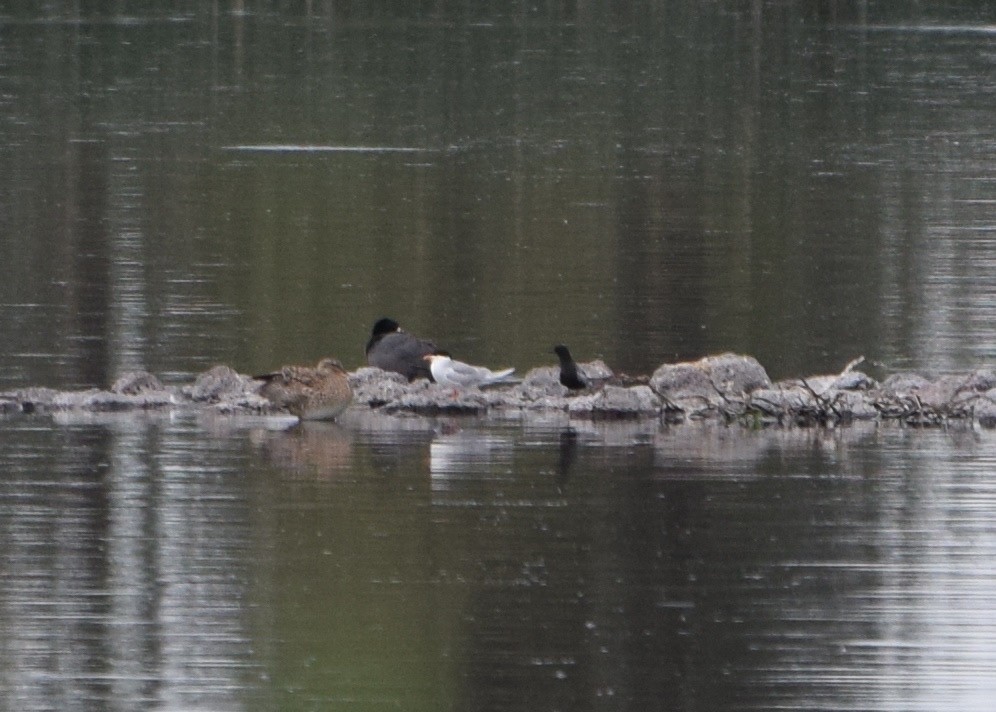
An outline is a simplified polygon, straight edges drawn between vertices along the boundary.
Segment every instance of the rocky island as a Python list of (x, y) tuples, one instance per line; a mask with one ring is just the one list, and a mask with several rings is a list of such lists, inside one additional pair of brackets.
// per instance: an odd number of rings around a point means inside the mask
[[(996, 427), (996, 373), (987, 369), (931, 379), (915, 373), (894, 374), (879, 382), (857, 369), (862, 360), (855, 360), (839, 373), (772, 382), (761, 364), (751, 356), (727, 353), (689, 362), (660, 365), (648, 378), (617, 377), (601, 360), (580, 365), (594, 385), (582, 391), (570, 391), (559, 383), (557, 367), (531, 369), (520, 382), (484, 388), (452, 388), (419, 378), (411, 382), (401, 375), (366, 366), (348, 374), (353, 394), (351, 409), (373, 409), (396, 416), (521, 414), (560, 410), (575, 418), (656, 418), (671, 424), (712, 419), (751, 427), (824, 425), (829, 426), (855, 421), (889, 420), (917, 426), (941, 426), (953, 421), (975, 422), (984, 427)], [(275, 414), (283, 412), (259, 393), (263, 383), (222, 364), (198, 375), (191, 384), (165, 385), (149, 372), (127, 372), (107, 390), (60, 391), (37, 386), (0, 393), (0, 414), (43, 414), (68, 411), (101, 412), (135, 410), (201, 408), (224, 414)]]

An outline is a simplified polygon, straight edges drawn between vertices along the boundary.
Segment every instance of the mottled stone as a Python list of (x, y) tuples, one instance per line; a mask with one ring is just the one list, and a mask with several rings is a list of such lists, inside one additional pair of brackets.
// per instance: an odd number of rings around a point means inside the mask
[(798, 385), (788, 384), (780, 384), (773, 388), (758, 389), (752, 393), (749, 402), (750, 406), (768, 415), (777, 416), (782, 416), (804, 409), (816, 406), (816, 399), (812, 392)]
[(983, 393), (974, 405), (974, 415), (980, 425), (990, 428), (996, 427), (996, 387)]
[(159, 408), (166, 407), (173, 405), (174, 401), (170, 393), (162, 390), (135, 394), (126, 394), (93, 389), (85, 391), (59, 393), (53, 400), (49, 407), (56, 410), (84, 410), (98, 412)]
[[(231, 396), (213, 403), (211, 406), (215, 412), (223, 414), (258, 414), (263, 415), (281, 413), (287, 413), (283, 409), (258, 393), (245, 393)], [(289, 414), (287, 418), (293, 418)]]
[(865, 391), (877, 388), (879, 384), (872, 378), (861, 371), (851, 370), (838, 375), (833, 380), (832, 387), (839, 390), (844, 390)]
[(31, 413), (43, 411), (50, 407), (55, 398), (61, 393), (57, 390), (43, 387), (29, 387), (4, 394), (5, 397), (17, 403), (20, 411), (26, 413)]
[(166, 390), (162, 383), (153, 375), (145, 371), (135, 371), (125, 373), (117, 379), (111, 387), (111, 392), (119, 394), (132, 395), (151, 392), (161, 392)]
[(674, 400), (699, 397), (709, 399), (715, 398), (717, 394), (716, 388), (705, 371), (694, 363), (664, 364), (655, 370), (650, 379), (650, 386), (657, 393), (666, 398)]
[(771, 387), (771, 382), (765, 370), (755, 358), (750, 356), (727, 353), (717, 356), (710, 356), (702, 359), (696, 364), (710, 375), (712, 381), (723, 393), (736, 395), (748, 393), (759, 388)]
[(410, 384), (406, 378), (401, 374), (371, 367), (364, 367), (349, 375), (349, 384), (353, 391), (353, 397), (354, 403), (376, 408), (393, 402), (401, 398), (413, 388), (423, 388), (428, 385), (428, 381), (424, 379), (419, 379)]
[(467, 414), (482, 413), (495, 404), (495, 399), (487, 391), (476, 388), (455, 388), (433, 384), (423, 381), (427, 385), (404, 394), (383, 406), (387, 412), (409, 412), (421, 414)]
[(608, 385), (589, 395), (571, 399), (568, 405), (568, 412), (573, 415), (588, 415), (594, 417), (636, 417), (660, 414), (661, 408), (661, 400), (650, 387), (641, 385), (629, 388)]
[(981, 369), (973, 372), (967, 376), (962, 387), (963, 390), (970, 390), (982, 393), (996, 389), (996, 372), (988, 369)]
[[(593, 383), (591, 388), (571, 392), (559, 383), (559, 368), (550, 366), (531, 369), (518, 384), (498, 384), (482, 389), (441, 386), (420, 378), (410, 383), (401, 375), (367, 367), (347, 375), (356, 400), (347, 412), (438, 415), (485, 414), (494, 418), (543, 418), (551, 415), (580, 421), (619, 418), (663, 418), (669, 422), (704, 420), (739, 421), (752, 426), (759, 424), (831, 424), (856, 420), (892, 420), (920, 426), (938, 425), (957, 419), (974, 419), (988, 427), (996, 427), (996, 377), (990, 369), (932, 379), (909, 373), (892, 375), (880, 385), (858, 370), (786, 380), (772, 386), (762, 366), (750, 356), (724, 354), (689, 363), (667, 364), (658, 368), (649, 381), (616, 377), (602, 361), (580, 364)], [(224, 366), (217, 366), (197, 376), (193, 383), (182, 388), (166, 387), (153, 375), (142, 371), (122, 375), (109, 391), (91, 390), (63, 392), (45, 388), (27, 388), (0, 394), (0, 413), (100, 413), (196, 406), (220, 414), (275, 414), (275, 406), (260, 394), (261, 382)]]
[(726, 397), (737, 397), (757, 389), (771, 387), (771, 382), (762, 366), (752, 357), (728, 353), (717, 356), (707, 357), (692, 363), (668, 364), (660, 366), (651, 377), (650, 385), (656, 393), (670, 400), (705, 398), (712, 401)]
[(919, 400), (923, 405), (936, 409), (943, 409), (953, 405), (966, 380), (965, 375), (947, 375), (919, 387), (915, 391)]
[(909, 395), (918, 391), (930, 385), (931, 381), (922, 375), (915, 373), (904, 373), (892, 374), (882, 382), (879, 389), (884, 396)]
[(239, 374), (229, 366), (223, 365), (218, 365), (199, 375), (193, 384), (183, 389), (183, 394), (195, 402), (213, 402), (245, 396), (256, 392), (262, 384)]
[(555, 398), (560, 401), (559, 407), (563, 408), (567, 404), (562, 400), (568, 395), (569, 390), (559, 383), (559, 367), (541, 367), (530, 370), (524, 377), (521, 383), (513, 389), (513, 394), (517, 399), (530, 405), (546, 402), (552, 403)]

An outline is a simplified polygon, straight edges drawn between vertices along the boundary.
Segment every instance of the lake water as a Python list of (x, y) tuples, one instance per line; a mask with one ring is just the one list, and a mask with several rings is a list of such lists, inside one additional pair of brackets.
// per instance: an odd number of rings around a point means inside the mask
[[(663, 362), (731, 350), (756, 355), (773, 378), (834, 371), (861, 354), (876, 378), (903, 368), (933, 374), (994, 366), (996, 310), (996, 14), (988, 3), (842, 3), (642, 4), (639, 9), (566, 3), (490, 8), (420, 5), (397, 10), (321, 0), (302, 3), (135, 4), (105, 15), (53, 6), (0, 13), (0, 387), (106, 388), (123, 371), (143, 367), (176, 384), (219, 362), (248, 373), (332, 355), (357, 368), (372, 321), (387, 314), (469, 361), (527, 369), (553, 363), (554, 342), (628, 372), (647, 372)], [(966, 426), (928, 431), (885, 426), (754, 431), (735, 427), (570, 421), (563, 415), (507, 420), (392, 418), (351, 411), (342, 423), (292, 428), (286, 421), (182, 413), (0, 418), (0, 710), (607, 709), (991, 710), (996, 686), (996, 431)]]
[(986, 710), (996, 692), (996, 480), (996, 433), (874, 427), (750, 431), (737, 427), (565, 422), (553, 417), (525, 422), (372, 418), (354, 414), (344, 423), (276, 431), (268, 421), (195, 416), (59, 419), (55, 425), (20, 419), (4, 424), (0, 521), (0, 690), (6, 709), (548, 709), (763, 709)]

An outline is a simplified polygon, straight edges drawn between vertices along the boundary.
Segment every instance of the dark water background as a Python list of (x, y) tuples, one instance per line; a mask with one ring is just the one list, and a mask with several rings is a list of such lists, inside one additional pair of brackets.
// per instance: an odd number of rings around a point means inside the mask
[[(628, 372), (647, 372), (664, 361), (732, 350), (757, 356), (773, 378), (832, 371), (865, 354), (876, 377), (906, 367), (934, 374), (993, 366), (996, 343), (996, 15), (990, 3), (594, 3), (369, 5), (315, 2), (48, 4), (0, 9), (0, 388), (108, 386), (123, 371), (141, 367), (175, 383), (222, 361), (246, 373), (333, 354), (355, 368), (373, 320), (387, 314), (470, 361), (527, 368), (551, 363), (555, 341)], [(731, 709), (989, 710), (996, 695), (996, 445), (992, 431), (965, 428), (924, 432), (887, 427), (775, 431), (542, 421), (394, 421), (353, 413), (343, 424), (280, 430), (277, 423), (179, 413), (141, 417), (0, 419), (0, 709), (425, 710)]]
[(859, 354), (894, 368), (967, 369), (993, 357), (994, 285), (994, 17), (987, 2), (919, 12), (839, 5), (829, 17), (804, 3), (702, 8), (698, 2), (627, 9), (553, 4), (505, 11), (348, 9), (313, 5), (311, 15), (251, 2), (240, 15), (227, 8), (153, 10), (137, 2), (134, 13), (24, 15), (5, 18), (0, 43), (3, 285), (0, 289), (0, 385), (107, 386), (121, 370), (138, 367), (182, 378), (222, 361), (247, 372), (331, 354), (356, 367), (373, 320), (387, 313), (467, 360), (530, 367), (551, 362), (550, 344), (564, 340), (586, 359), (600, 356), (625, 371), (648, 371), (665, 361), (730, 350), (755, 354), (776, 378), (838, 369)]

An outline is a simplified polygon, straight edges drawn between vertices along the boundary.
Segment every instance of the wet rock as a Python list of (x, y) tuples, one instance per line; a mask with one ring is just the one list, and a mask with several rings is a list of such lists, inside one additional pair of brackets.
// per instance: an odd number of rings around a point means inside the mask
[(218, 365), (197, 376), (193, 384), (182, 389), (183, 394), (195, 402), (211, 402), (216, 403), (228, 400), (233, 400), (254, 394), (258, 391), (261, 383), (250, 378), (239, 374), (229, 366), (223, 365)]
[(514, 387), (510, 395), (510, 399), (518, 403), (519, 407), (535, 410), (549, 409), (554, 410), (564, 410), (568, 404), (566, 398), (571, 391), (559, 383), (559, 367), (541, 367), (530, 370), (524, 377), (521, 383)]
[(567, 408), (570, 415), (581, 416), (616, 418), (625, 418), (658, 415), (661, 410), (661, 400), (649, 386), (642, 385), (629, 388), (609, 385), (589, 395), (570, 399)]
[(816, 399), (812, 392), (793, 382), (781, 384), (773, 388), (767, 389), (758, 389), (751, 394), (750, 406), (765, 415), (780, 418), (816, 405)]
[(996, 427), (996, 387), (983, 393), (974, 406), (973, 412), (974, 416), (982, 426), (989, 428)]
[(15, 413), (21, 412), (21, 405), (15, 399), (4, 396), (0, 396), (0, 415)]
[(127, 394), (93, 389), (85, 391), (59, 393), (52, 401), (49, 407), (54, 410), (82, 410), (94, 412), (101, 412), (159, 408), (171, 406), (175, 402), (172, 394), (164, 390), (153, 391), (136, 394)]
[(717, 356), (707, 357), (691, 363), (667, 364), (661, 366), (650, 376), (650, 388), (663, 399), (665, 409), (669, 411), (679, 411), (694, 419), (722, 414), (727, 417), (742, 413), (745, 396), (756, 389), (770, 388), (772, 384), (765, 370), (753, 357), (727, 353)]
[(386, 412), (407, 412), (419, 414), (475, 414), (484, 412), (497, 403), (493, 395), (487, 391), (475, 388), (455, 389), (451, 387), (433, 384), (423, 380), (423, 387), (410, 390), (399, 397), (387, 403), (383, 407)]
[(700, 368), (707, 372), (714, 384), (725, 394), (736, 395), (748, 393), (759, 388), (771, 387), (771, 382), (765, 370), (754, 357), (728, 353), (717, 356), (706, 357), (697, 362)]
[(915, 373), (898, 373), (890, 376), (885, 379), (880, 386), (880, 390), (884, 396), (888, 397), (903, 396), (912, 394), (930, 385), (931, 381), (922, 375)]
[(966, 381), (966, 377), (962, 375), (946, 375), (933, 382), (929, 382), (916, 390), (917, 397), (922, 405), (938, 410), (942, 410), (952, 407), (958, 395)]
[[(407, 379), (401, 374), (371, 367), (364, 367), (349, 375), (349, 383), (353, 393), (353, 403), (358, 404), (363, 404), (374, 409), (393, 402), (401, 398), (409, 392), (410, 385)], [(423, 379), (414, 382), (414, 388), (422, 388), (429, 383)]]
[[(812, 376), (772, 384), (760, 363), (748, 356), (724, 354), (692, 362), (659, 366), (650, 379), (621, 379), (599, 360), (580, 365), (598, 384), (581, 391), (570, 391), (560, 384), (558, 367), (532, 368), (518, 384), (499, 384), (483, 389), (456, 389), (420, 379), (410, 383), (401, 375), (364, 367), (348, 376), (355, 396), (352, 412), (379, 413), (391, 419), (399, 414), (444, 415), (486, 414), (497, 418), (539, 418), (555, 416), (581, 421), (633, 418), (662, 418), (668, 422), (699, 420), (738, 421), (751, 426), (767, 424), (829, 425), (858, 420), (895, 420), (912, 426), (940, 425), (955, 419), (975, 420), (988, 427), (996, 427), (996, 376), (990, 369), (929, 379), (919, 374), (896, 374), (879, 384), (850, 365), (840, 374)], [(124, 374), (108, 391), (94, 390), (63, 392), (45, 388), (29, 388), (0, 394), (0, 413), (96, 413), (200, 406), (204, 411), (228, 415), (279, 413), (259, 392), (260, 382), (224, 366), (217, 366), (197, 376), (192, 384), (179, 388), (164, 386), (154, 375), (141, 371)]]
[(761, 388), (749, 393), (748, 411), (760, 413), (763, 417), (774, 422), (791, 422), (802, 424), (841, 422), (878, 418), (879, 413), (868, 393), (877, 384), (863, 373), (851, 371), (840, 374), (815, 376), (782, 381), (769, 388)]
[(157, 392), (164, 392), (166, 389), (157, 377), (146, 371), (135, 371), (128, 372), (119, 377), (111, 386), (111, 392), (116, 394), (131, 395), (137, 395), (142, 393)]
[(932, 381), (919, 374), (897, 374), (886, 379), (877, 393), (875, 406), (883, 417), (897, 419), (913, 425), (926, 425), (941, 424), (947, 420), (973, 417), (979, 406), (985, 409), (985, 405), (977, 402), (996, 385), (996, 378), (990, 370), (979, 370), (971, 373), (946, 375)]
[(175, 404), (176, 400), (173, 393), (164, 389), (134, 394), (91, 389), (83, 391), (58, 391), (46, 388), (29, 388), (4, 394), (2, 398), (8, 404), (3, 408), (9, 412), (42, 413), (75, 410), (98, 412), (149, 409), (167, 407)]
[(211, 404), (211, 408), (218, 413), (227, 415), (242, 414), (262, 415), (282, 413), (286, 415), (287, 411), (275, 405), (271, 401), (257, 393), (229, 394), (222, 399)]
[(656, 369), (650, 378), (650, 386), (655, 392), (664, 397), (673, 400), (696, 398), (712, 399), (717, 396), (716, 389), (708, 374), (696, 364), (690, 363), (679, 363), (677, 364), (665, 364)]
[(862, 392), (848, 389), (842, 389), (835, 395), (836, 407), (841, 414), (845, 415), (846, 419), (863, 420), (874, 420), (879, 416), (879, 412), (876, 408), (873, 401)]
[(996, 372), (988, 369), (977, 370), (970, 374), (965, 380), (962, 389), (967, 391), (969, 390), (981, 393), (996, 389)]
[[(591, 382), (593, 386), (597, 386), (613, 378), (614, 373), (603, 360), (597, 359), (592, 361), (578, 364), (579, 371)], [(559, 384), (559, 367), (554, 368)]]
[(50, 408), (51, 404), (60, 392), (56, 390), (42, 387), (30, 387), (3, 394), (5, 398), (16, 405), (17, 410), (24, 413), (29, 413), (42, 412)]
[(838, 375), (833, 379), (832, 387), (839, 390), (848, 390), (865, 391), (877, 388), (880, 385), (874, 379), (861, 371), (851, 370)]
[(658, 368), (651, 377), (650, 385), (656, 393), (669, 399), (697, 397), (713, 398), (721, 394), (729, 396), (739, 396), (760, 388), (766, 388), (772, 385), (763, 367), (752, 357), (728, 353), (717, 356), (706, 357), (694, 363), (666, 364)]

